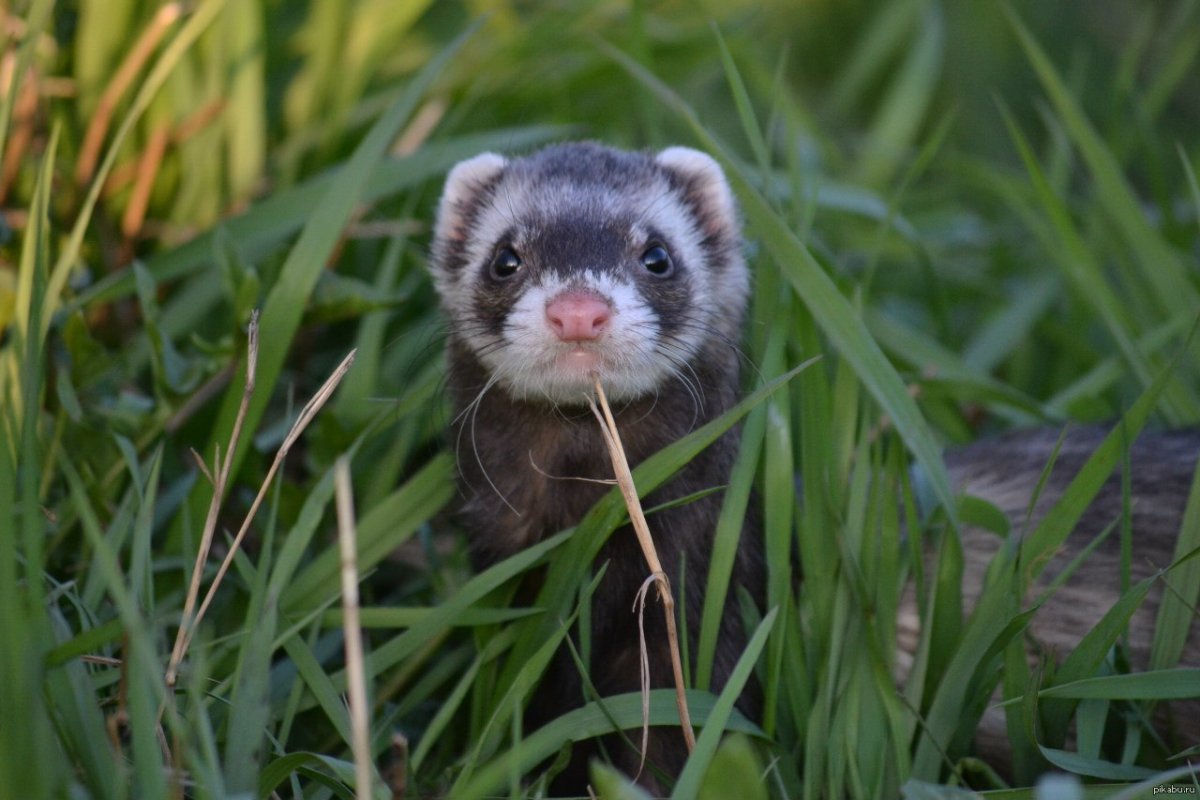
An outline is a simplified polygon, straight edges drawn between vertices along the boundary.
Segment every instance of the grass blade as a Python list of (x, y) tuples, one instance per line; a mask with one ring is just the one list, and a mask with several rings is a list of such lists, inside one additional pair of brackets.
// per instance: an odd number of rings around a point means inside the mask
[[(1200, 559), (1192, 557), (1185, 563), (1174, 565), (1164, 578), (1169, 588), (1164, 592), (1155, 622), (1155, 635), (1152, 643), (1149, 664), (1151, 670), (1165, 669), (1178, 663), (1190, 633), (1200, 592)], [(1200, 461), (1194, 473), (1174, 552), (1174, 558), (1177, 562), (1200, 547)]]
[[(530, 734), (506, 754), (506, 758), (493, 760), (476, 774), (471, 782), (455, 796), (465, 799), (489, 796), (507, 783), (510, 769), (524, 774), (538, 763), (554, 755), (560, 742), (567, 740), (577, 741), (604, 735), (616, 729), (630, 729), (639, 727), (642, 720), (642, 703), (640, 693), (630, 693), (604, 699), (566, 713), (551, 723)], [(674, 689), (650, 691), (650, 725), (669, 725), (678, 723)], [(717, 698), (709, 693), (691, 690), (686, 694), (694, 724), (704, 726), (715, 711)], [(762, 732), (734, 710), (724, 730), (758, 735)]]
[(729, 179), (742, 203), (746, 218), (823, 331), (844, 358), (854, 366), (857, 375), (886, 413), (918, 461), (927, 472), (934, 492), (952, 522), (956, 522), (955, 504), (937, 443), (900, 378), (867, 330), (860, 317), (808, 250), (791, 231), (787, 222), (777, 214), (725, 147), (702, 125), (690, 107), (671, 89), (619, 51), (606, 46), (607, 54), (687, 122), (698, 139), (725, 167)]
[(764, 618), (740, 657), (726, 685), (722, 690), (706, 720), (701, 734), (672, 793), (672, 798), (683, 798), (696, 797), (699, 793), (702, 781), (728, 723), (734, 711), (734, 704), (751, 675), (754, 665), (765, 646), (777, 614), (777, 609), (772, 609)]
[(1125, 178), (1116, 160), (1083, 112), (1044, 51), (1010, 7), (1005, 7), (1009, 22), (1064, 126), (1086, 162), (1097, 185), (1097, 196), (1106, 217), (1133, 250), (1142, 266), (1140, 273), (1153, 289), (1167, 315), (1191, 316), (1200, 305), (1200, 294), (1189, 279), (1177, 254), (1149, 224), (1138, 200)]
[[(282, 267), (278, 281), (268, 295), (263, 310), (261, 328), (271, 334), (263, 339), (259, 355), (258, 384), (265, 389), (252, 397), (245, 416), (245, 429), (256, 430), (271, 396), (270, 389), (276, 385), (287, 353), (298, 328), (310, 294), (318, 278), (363, 192), (364, 187), (400, 128), (409, 117), (428, 88), (473, 32), (469, 30), (428, 63), (400, 97), (373, 126), (343, 170), (335, 176)], [(239, 375), (228, 390), (211, 440), (214, 447), (228, 440), (242, 395), (244, 376)], [(241, 440), (237, 449), (227, 455), (231, 475), (235, 475), (250, 443), (248, 436)], [(202, 515), (204, 500), (198, 492), (191, 497), (198, 518)]]
[(72, 270), (77, 264), (83, 240), (105, 180), (112, 169), (122, 145), (139, 119), (180, 61), (221, 10), (227, 0), (205, 0), (187, 21), (167, 47), (154, 65), (113, 137), (102, 163), (96, 172), (75, 223), (50, 276), (44, 307), (43, 325), (48, 325), (50, 316), (61, 301), (61, 295)]

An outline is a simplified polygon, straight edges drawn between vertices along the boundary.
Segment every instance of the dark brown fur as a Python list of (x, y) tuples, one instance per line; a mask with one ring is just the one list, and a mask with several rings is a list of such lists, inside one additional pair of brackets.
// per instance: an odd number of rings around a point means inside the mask
[[(596, 352), (629, 462), (633, 466), (732, 407), (740, 390), (737, 344), (748, 281), (733, 200), (717, 162), (700, 153), (676, 147), (656, 153), (628, 153), (588, 142), (552, 146), (520, 159), (484, 153), (457, 166), (446, 179), (432, 250), (431, 268), (450, 323), (447, 378), (455, 415), (451, 433), (460, 472), (461, 516), (476, 567), (483, 568), (579, 522), (608, 488), (614, 472), (598, 422), (583, 401), (590, 382), (559, 361), (565, 344), (546, 321), (550, 304), (563, 293), (586, 290), (608, 304), (612, 323), (583, 345)], [(595, 561), (607, 569), (591, 600), (591, 653), (588, 677), (603, 697), (640, 688), (639, 625), (630, 609), (650, 570), (630, 529), (615, 530)], [(695, 648), (715, 523), (722, 501), (719, 493), (654, 514), (649, 522), (660, 558), (678, 597), (686, 599), (690, 644)], [(652, 507), (727, 483), (739, 437), (732, 430), (698, 455), (643, 502)], [(552, 665), (531, 703), (527, 726), (536, 727), (584, 702), (578, 670), (564, 650)], [(733, 591), (728, 602), (713, 670), (713, 689), (723, 688), (745, 642)], [(649, 608), (644, 618), (652, 687), (672, 686), (672, 671), (662, 616)], [(687, 756), (680, 730), (654, 730), (646, 755), (668, 774), (676, 774)], [(734, 566), (733, 584), (757, 592), (764, 583), (759, 544), (748, 534)], [(588, 747), (581, 748), (554, 788), (582, 794), (586, 788)], [(650, 270), (642, 259), (652, 249), (670, 251), (668, 270)], [(520, 265), (502, 273), (490, 267), (497, 253), (510, 253)], [(629, 774), (638, 767), (626, 748), (610, 748)], [(752, 690), (740, 701), (744, 711), (754, 712)]]
[[(1018, 431), (948, 452), (945, 460), (954, 486), (994, 503), (1008, 517), (1013, 534), (1031, 531), (1055, 503), (1109, 430), (1098, 427), (1078, 427), (1068, 431), (1048, 479), (1031, 514), (1029, 507), (1042, 472), (1050, 461), (1061, 433), (1046, 428)], [(1130, 583), (1138, 582), (1171, 564), (1193, 473), (1200, 451), (1200, 431), (1146, 432), (1130, 447), (1131, 546)], [(1121, 596), (1122, 544), (1119, 523), (1058, 591), (1038, 610), (1027, 631), (1031, 656), (1062, 660)], [(1104, 529), (1122, 517), (1123, 492), (1119, 465), (1034, 585), (1038, 594)], [(978, 598), (990, 562), (1002, 544), (994, 533), (968, 527), (962, 533), (964, 607), (969, 612)], [(1164, 587), (1159, 581), (1131, 619), (1127, 641), (1133, 669), (1146, 669)], [(1003, 713), (993, 709), (985, 715), (976, 736), (977, 754), (1004, 773), (1009, 768), (1009, 748)], [(1200, 701), (1172, 702), (1166, 726), (1160, 725), (1170, 744), (1180, 749), (1200, 743)], [(905, 672), (915, 646), (917, 630), (915, 601), (910, 594), (901, 618), (902, 667)], [(1184, 665), (1200, 666), (1200, 642), (1194, 622), (1181, 659)]]
[[(476, 566), (481, 569), (547, 536), (576, 524), (609, 487), (572, 478), (611, 479), (614, 472), (597, 421), (586, 407), (552, 409), (543, 403), (515, 401), (496, 386), (481, 397), (476, 411), (466, 413), (452, 426), (465, 499), (460, 510)], [(596, 561), (608, 568), (592, 599), (592, 680), (602, 697), (640, 689), (638, 622), (631, 611), (634, 599), (649, 570), (629, 526), (615, 531)], [(658, 395), (612, 408), (632, 466), (728, 409), (736, 402), (739, 388), (736, 354), (726, 344), (713, 345), (694, 365), (704, 395), (701, 409), (682, 385), (664, 386)], [(723, 495), (719, 493), (652, 515), (651, 526), (657, 550), (678, 597), (686, 597), (691, 644), (695, 649), (712, 538)], [(737, 432), (728, 432), (685, 466), (678, 475), (643, 501), (649, 507), (726, 483), (737, 449)], [(532, 704), (528, 725), (535, 727), (580, 704), (583, 698), (576, 665), (563, 653), (545, 677)], [(456, 409), (472, 403), (486, 382), (486, 374), (472, 354), (452, 344), (449, 361), (449, 384)], [(647, 608), (645, 623), (652, 688), (672, 687), (672, 671), (663, 619), (658, 610)], [(714, 689), (724, 685), (746, 640), (731, 592), (714, 665)], [(677, 774), (687, 756), (680, 732), (675, 728), (652, 728), (648, 760), (668, 774)], [(732, 581), (756, 594), (765, 583), (759, 538), (748, 531), (743, 535)], [(590, 748), (583, 747), (555, 785), (556, 790), (583, 792)], [(631, 775), (638, 761), (618, 746), (618, 765)], [(745, 713), (756, 715), (754, 692), (749, 692), (739, 705)], [(686, 559), (687, 586), (681, 584), (680, 565)], [(653, 785), (652, 773), (644, 772), (644, 781)]]

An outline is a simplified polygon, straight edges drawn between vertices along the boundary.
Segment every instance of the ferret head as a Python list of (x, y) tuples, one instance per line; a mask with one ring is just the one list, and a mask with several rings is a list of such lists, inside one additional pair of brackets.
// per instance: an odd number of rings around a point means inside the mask
[(488, 152), (457, 165), (449, 174), (440, 203), (432, 252), (432, 273), (454, 337), (478, 359), (498, 385), (516, 399), (572, 404), (586, 402), (596, 373), (613, 400), (630, 400), (657, 392), (664, 382), (683, 377), (708, 346), (731, 347), (737, 343), (748, 287), (735, 204), (719, 164), (706, 154), (678, 146), (656, 153), (631, 153), (587, 143), (553, 146), (526, 157), (510, 159)]

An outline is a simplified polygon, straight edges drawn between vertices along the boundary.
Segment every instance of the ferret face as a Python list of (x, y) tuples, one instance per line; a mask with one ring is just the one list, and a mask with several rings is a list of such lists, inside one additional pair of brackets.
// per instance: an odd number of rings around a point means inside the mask
[(483, 364), (493, 381), (516, 399), (575, 405), (587, 401), (595, 373), (613, 400), (628, 400), (655, 393), (667, 380), (687, 380), (690, 364), (710, 342), (735, 346), (748, 286), (734, 204), (720, 167), (709, 156), (686, 148), (670, 148), (657, 154), (629, 153), (591, 144), (567, 144), (511, 161), (489, 152), (457, 165), (449, 174), (439, 208), (431, 270), (454, 336)]

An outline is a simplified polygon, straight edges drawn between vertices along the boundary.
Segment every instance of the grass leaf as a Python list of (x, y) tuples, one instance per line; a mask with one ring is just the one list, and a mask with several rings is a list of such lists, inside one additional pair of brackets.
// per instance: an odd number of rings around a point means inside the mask
[(687, 122), (699, 141), (721, 161), (741, 201), (747, 220), (794, 289), (840, 354), (853, 365), (859, 378), (874, 397), (928, 474), (935, 494), (945, 507), (951, 519), (955, 518), (953, 495), (933, 436), (892, 365), (887, 360), (857, 313), (788, 225), (772, 208), (724, 146), (712, 136), (682, 99), (669, 88), (618, 51), (608, 48), (609, 55)]

